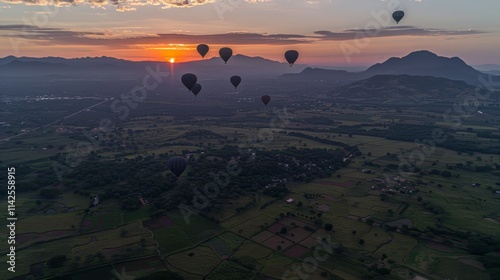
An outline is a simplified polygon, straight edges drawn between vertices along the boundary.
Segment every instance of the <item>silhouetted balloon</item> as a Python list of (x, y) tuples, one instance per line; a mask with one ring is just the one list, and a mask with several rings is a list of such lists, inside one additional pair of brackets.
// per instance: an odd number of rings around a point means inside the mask
[(287, 61), (290, 65), (291, 68), (293, 64), (294, 64), (297, 59), (299, 55), (299, 53), (295, 50), (289, 50), (285, 52), (285, 57)]
[(393, 16), (393, 18), (398, 24), (400, 20), (404, 17), (405, 13), (402, 11), (395, 11), (392, 16)]
[(181, 78), (181, 80), (185, 87), (188, 88), (189, 91), (191, 91), (192, 87), (196, 84), (197, 80), (197, 76), (191, 73), (186, 73), (188, 74), (184, 74)]
[(196, 97), (197, 95), (201, 90), (202, 89), (201, 85), (197, 83), (198, 84), (196, 84), (192, 87), (191, 91)]
[(202, 57), (203, 59), (204, 57), (207, 53), (208, 53), (209, 49), (208, 45), (204, 44), (199, 44), (197, 47), (198, 54), (199, 53)]
[(175, 156), (173, 157), (172, 157), (168, 160), (167, 165), (168, 169), (177, 177), (179, 177), (185, 170), (187, 166), (187, 159), (181, 156)]
[(230, 80), (232, 84), (235, 88), (236, 89), (241, 82), (241, 77), (239, 76), (232, 76), (230, 79)]
[(232, 49), (224, 47), (226, 48), (220, 48), (219, 53), (220, 57), (224, 60), (225, 64), (227, 64), (227, 61), (231, 58), (233, 51), (232, 53)]
[(265, 104), (264, 105), (268, 106), (267, 105), (270, 101), (271, 100), (270, 96), (266, 95), (265, 95), (261, 97), (261, 101)]

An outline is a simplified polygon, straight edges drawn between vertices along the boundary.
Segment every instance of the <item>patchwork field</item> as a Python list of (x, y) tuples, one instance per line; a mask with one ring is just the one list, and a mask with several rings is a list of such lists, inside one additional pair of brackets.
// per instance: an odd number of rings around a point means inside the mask
[[(416, 142), (340, 132), (343, 128), (390, 131), (390, 121), (399, 125), (442, 126), (437, 113), (427, 113), (423, 107), (397, 114), (393, 108), (366, 107), (365, 112), (340, 103), (322, 107), (322, 112), (309, 108), (292, 107), (296, 118), (284, 129), (275, 129), (270, 139), (259, 139), (260, 128), (267, 128), (275, 113), (250, 107), (230, 117), (195, 117), (177, 118), (165, 116), (154, 119), (148, 116), (133, 118), (123, 123), (119, 132), (108, 138), (70, 175), (62, 183), (57, 181), (47, 157), (65, 161), (59, 148), (42, 149), (49, 144), (62, 145), (83, 140), (77, 135), (34, 134), (2, 150), (2, 162), (27, 164), (34, 170), (25, 176), (33, 189), (21, 193), (17, 201), (16, 252), (18, 273), (48, 279), (74, 271), (73, 279), (125, 279), (126, 275), (138, 277), (165, 270), (176, 272), (186, 279), (208, 280), (237, 279), (247, 280), (279, 279), (297, 267), (314, 258), (318, 248), (326, 248), (327, 258), (308, 273), (309, 279), (368, 279), (413, 280), (417, 276), (432, 280), (457, 278), (485, 280), (493, 279), (484, 259), (469, 246), (474, 242), (494, 256), (498, 251), (500, 197), (493, 192), (498, 189), (500, 156), (486, 151), (498, 144), (497, 138), (478, 138), (477, 133), (496, 131), (493, 125), (469, 123), (449, 134), (469, 142), (467, 147), (484, 148), (482, 152), (458, 151), (437, 146), (417, 164), (415, 172), (400, 172), (400, 163), (418, 159), (417, 152), (426, 152)], [(345, 144), (358, 146), (360, 153), (347, 160), (345, 166), (323, 167), (330, 173), (313, 169), (321, 165), (314, 160), (294, 166), (295, 160), (287, 163), (293, 172), (267, 176), (284, 165), (285, 159), (271, 160), (279, 150), (290, 156), (302, 149), (323, 149), (315, 156), (341, 148)], [(173, 154), (190, 154), (189, 166), (179, 179), (174, 178), (164, 164)], [(216, 180), (209, 174), (228, 171), (228, 162), (237, 163), (245, 172)], [(219, 183), (227, 180), (227, 185), (221, 186), (217, 195), (197, 194), (209, 180)], [(191, 205), (196, 194), (203, 207), (198, 208), (199, 215), (179, 211), (179, 203)], [(36, 187), (38, 183), (45, 188), (63, 191), (54, 197), (44, 197)], [(60, 256), (67, 258), (61, 267), (48, 267), (49, 259)], [(245, 155), (228, 152), (229, 146), (239, 146), (252, 151)], [(92, 165), (102, 162), (109, 166), (109, 174), (99, 172)], [(282, 185), (288, 189), (280, 193), (265, 193), (267, 185), (271, 190)], [(88, 207), (96, 193), (103, 198), (97, 207)], [(139, 194), (150, 202), (134, 205)], [(1, 231), (0, 242), (7, 242), (7, 233)], [(249, 165), (245, 156), (257, 158), (256, 162)], [(4, 271), (0, 273), (0, 280), (12, 277)], [(137, 171), (142, 179), (126, 177)], [(409, 135), (415, 131), (413, 126), (407, 126)], [(254, 174), (244, 177), (247, 170), (253, 170)], [(307, 174), (292, 180), (291, 175)], [(202, 153), (215, 155), (204, 158)], [(425, 121), (416, 121), (417, 115)]]

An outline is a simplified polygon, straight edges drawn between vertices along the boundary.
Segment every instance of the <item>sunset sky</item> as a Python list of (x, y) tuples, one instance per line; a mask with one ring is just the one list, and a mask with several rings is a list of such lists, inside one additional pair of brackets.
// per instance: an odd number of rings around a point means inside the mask
[[(284, 61), (283, 54), (288, 48), (300, 51), (298, 63), (316, 65), (370, 65), (393, 56), (403, 56), (415, 50), (428, 50), (447, 57), (458, 56), (473, 65), (491, 63), (500, 64), (500, 0), (320, 0), (316, 1), (294, 0), (125, 0), (0, 0), (0, 56), (57, 56), (69, 58), (78, 57), (110, 56), (132, 60), (169, 60), (174, 57), (176, 62), (201, 59), (196, 50), (196, 44), (205, 43), (212, 47), (207, 57), (218, 56), (218, 48), (231, 47), (235, 53)], [(398, 24), (385, 16), (396, 10), (404, 10), (407, 16)]]

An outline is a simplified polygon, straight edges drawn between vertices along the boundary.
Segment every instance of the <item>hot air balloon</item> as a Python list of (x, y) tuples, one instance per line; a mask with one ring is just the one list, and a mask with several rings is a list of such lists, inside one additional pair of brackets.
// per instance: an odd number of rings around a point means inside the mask
[(189, 91), (191, 91), (191, 90), (196, 83), (197, 81), (197, 76), (191, 73), (186, 73), (188, 74), (184, 74), (181, 78), (181, 80), (185, 87), (188, 88)]
[(179, 177), (185, 170), (187, 166), (187, 159), (181, 156), (173, 156), (168, 160), (167, 165), (168, 169), (177, 177)]
[(196, 97), (197, 95), (201, 90), (202, 89), (201, 85), (197, 83), (198, 84), (196, 84), (192, 87), (191, 91)]
[(237, 86), (241, 83), (241, 77), (239, 76), (232, 76), (230, 79), (230, 80), (232, 84), (235, 88), (236, 90)]
[(285, 57), (287, 61), (290, 65), (291, 68), (293, 64), (294, 64), (297, 59), (299, 55), (299, 53), (295, 50), (289, 50), (285, 52)]
[(204, 44), (199, 44), (197, 47), (198, 54), (199, 53), (202, 57), (203, 59), (204, 57), (207, 53), (208, 53), (209, 49), (208, 45)]
[(395, 11), (392, 16), (393, 16), (393, 18), (398, 24), (400, 20), (404, 17), (405, 13), (402, 11)]
[(233, 51), (232, 53), (232, 49), (224, 47), (219, 50), (219, 54), (222, 59), (224, 60), (225, 64), (227, 64), (227, 61), (231, 58)]
[(263, 102), (266, 107), (267, 105), (270, 101), (271, 98), (269, 97), (271, 96), (265, 95), (261, 97), (261, 101)]

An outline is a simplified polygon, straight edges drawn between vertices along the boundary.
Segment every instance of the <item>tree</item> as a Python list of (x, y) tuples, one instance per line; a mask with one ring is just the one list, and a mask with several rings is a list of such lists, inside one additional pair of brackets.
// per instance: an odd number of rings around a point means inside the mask
[(333, 229), (333, 225), (331, 223), (327, 223), (328, 224), (325, 224), (324, 228), (326, 229), (324, 230), (331, 231)]
[(380, 200), (383, 201), (387, 201), (388, 197), (389, 196), (385, 193), (382, 193), (378, 196), (380, 196)]
[(135, 197), (126, 197), (121, 200), (121, 205), (123, 209), (128, 210), (135, 210), (139, 208), (140, 207), (140, 203), (138, 199)]
[(443, 171), (442, 173), (441, 171), (441, 176), (442, 176), (446, 178), (448, 178), (452, 176), (451, 172), (447, 171)]
[(335, 254), (342, 254), (344, 252), (343, 247), (342, 245), (339, 245), (335, 247), (334, 248), (333, 250)]
[(51, 268), (55, 268), (62, 267), (64, 262), (67, 260), (67, 257), (63, 255), (58, 255), (53, 257), (47, 261), (47, 265)]
[(360, 239), (358, 243), (360, 245), (364, 245), (365, 243), (364, 239)]
[(353, 236), (356, 235), (357, 231), (356, 230), (352, 230), (352, 234)]
[(100, 260), (98, 261), (102, 263), (104, 261), (105, 257), (103, 253), (102, 252), (98, 252), (96, 255), (96, 257)]
[(378, 268), (377, 270), (376, 268), (376, 272), (379, 274), (384, 275), (388, 275), (390, 272), (390, 270), (386, 268)]
[(486, 243), (480, 239), (476, 238), (469, 240), (468, 244), (467, 245), (467, 250), (472, 253), (475, 254), (482, 255), (490, 251), (490, 249), (487, 243)]

